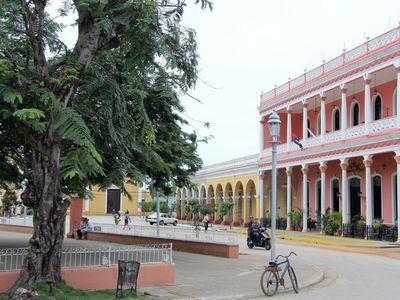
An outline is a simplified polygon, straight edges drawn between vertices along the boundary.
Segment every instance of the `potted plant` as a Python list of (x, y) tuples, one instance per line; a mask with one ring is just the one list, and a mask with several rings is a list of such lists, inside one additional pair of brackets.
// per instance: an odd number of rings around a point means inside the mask
[(296, 225), (294, 220), (295, 218), (295, 212), (296, 211), (292, 210), (288, 213), (288, 217), (289, 217), (291, 221), (290, 230), (293, 231), (294, 231), (295, 227), (295, 225)]
[(332, 213), (331, 211), (331, 216), (333, 220), (334, 223), (337, 224), (337, 230), (338, 236), (341, 236), (342, 234), (342, 213), (337, 211), (333, 211)]
[(302, 230), (302, 226), (301, 226), (303, 214), (303, 210), (299, 208), (295, 208), (293, 211), (292, 219), (293, 225), (296, 231), (300, 231)]

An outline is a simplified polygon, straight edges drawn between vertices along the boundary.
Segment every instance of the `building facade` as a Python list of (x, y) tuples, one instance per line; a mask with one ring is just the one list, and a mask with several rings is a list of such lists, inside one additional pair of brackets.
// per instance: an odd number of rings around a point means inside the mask
[[(178, 190), (176, 194), (177, 203), (180, 203), (177, 217), (181, 219), (186, 219), (185, 212), (185, 206), (191, 201), (197, 201), (201, 204), (209, 204), (216, 209), (211, 213), (210, 220), (215, 223), (222, 223), (229, 224), (231, 220), (235, 226), (246, 225), (250, 216), (260, 216), (260, 201), (258, 201), (258, 160), (259, 156), (256, 154), (208, 166), (199, 171), (192, 180), (196, 186), (195, 188), (183, 188)], [(218, 211), (218, 207), (224, 201), (230, 201), (234, 203), (231, 217), (228, 215), (221, 216)]]
[(88, 196), (83, 201), (83, 213), (89, 215), (101, 215), (110, 214), (114, 211), (116, 214), (119, 210), (122, 213), (129, 209), (131, 215), (141, 215), (140, 204), (144, 201), (152, 201), (152, 197), (148, 191), (144, 190), (138, 186), (130, 183), (126, 183), (125, 187), (127, 191), (131, 195), (132, 199), (129, 199), (122, 191), (119, 187), (112, 186), (104, 191), (97, 188), (99, 187), (92, 187), (91, 192), (93, 196), (91, 200)]
[[(328, 209), (342, 212), (344, 224), (349, 224), (356, 219), (364, 218), (367, 226), (371, 226), (376, 219), (388, 224), (398, 224), (400, 185), (400, 115), (398, 111), (400, 94), (400, 26), (364, 43), (313, 69), (262, 95), (259, 108), (260, 122), (260, 142), (259, 175), (262, 182), (260, 186), (261, 203), (261, 217), (265, 214), (271, 183), (271, 140), (267, 126), (269, 116), (274, 109), (280, 117), (282, 123), (277, 158), (279, 205), (285, 206), (287, 212), (296, 207), (303, 208), (303, 231), (307, 230), (307, 219), (320, 217)], [(297, 144), (293, 141), (298, 138)]]
[(399, 225), (400, 201), (400, 114), (398, 110), (400, 100), (400, 26), (375, 38), (366, 40), (362, 45), (348, 51), (344, 50), (340, 55), (268, 92), (261, 95), (259, 110), (260, 122), (260, 150), (258, 155), (238, 159), (243, 165), (230, 161), (206, 167), (193, 178), (198, 187), (194, 190), (182, 189), (177, 192), (177, 200), (181, 202), (181, 216), (184, 212), (184, 205), (191, 199), (196, 199), (200, 202), (218, 204), (224, 199), (233, 199), (235, 212), (234, 221), (238, 224), (245, 224), (251, 214), (261, 218), (268, 218), (271, 197), (271, 142), (267, 122), (274, 109), (281, 118), (280, 142), (277, 154), (277, 206), (278, 216), (287, 218), (288, 230), (291, 224), (287, 214), (296, 207), (303, 209), (303, 230), (307, 231), (308, 219), (317, 219), (328, 210), (342, 212), (343, 225), (364, 218), (367, 226), (371, 226), (375, 219), (387, 224)]

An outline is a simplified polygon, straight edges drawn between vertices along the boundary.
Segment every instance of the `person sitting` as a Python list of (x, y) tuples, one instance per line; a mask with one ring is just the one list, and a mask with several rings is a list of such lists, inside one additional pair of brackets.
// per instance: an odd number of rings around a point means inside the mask
[(78, 235), (78, 239), (87, 239), (87, 232), (91, 231), (91, 226), (90, 228), (89, 219), (85, 217), (81, 228), (77, 230)]
[(86, 218), (82, 216), (81, 219), (79, 227), (77, 230), (77, 239), (82, 239), (82, 231), (81, 231), (85, 226), (85, 224)]

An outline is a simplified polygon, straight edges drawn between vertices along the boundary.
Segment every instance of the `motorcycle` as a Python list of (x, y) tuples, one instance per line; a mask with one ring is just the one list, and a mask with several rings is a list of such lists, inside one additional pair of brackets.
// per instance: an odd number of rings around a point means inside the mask
[(271, 248), (271, 244), (270, 237), (267, 232), (266, 232), (264, 227), (261, 227), (255, 230), (258, 234), (259, 235), (259, 239), (256, 243), (253, 239), (255, 238), (251, 236), (251, 232), (248, 233), (247, 242), (247, 246), (251, 249), (256, 246), (257, 247), (262, 247), (266, 249), (266, 250), (270, 250)]

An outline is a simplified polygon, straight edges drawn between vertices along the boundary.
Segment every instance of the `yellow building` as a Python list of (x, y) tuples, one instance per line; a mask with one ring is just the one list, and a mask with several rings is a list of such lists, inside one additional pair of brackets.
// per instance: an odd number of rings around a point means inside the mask
[[(212, 165), (204, 167), (191, 179), (197, 186), (193, 189), (183, 188), (178, 190), (176, 196), (177, 201), (180, 205), (180, 209), (178, 212), (178, 218), (185, 219), (185, 207), (188, 202), (192, 200), (198, 201), (203, 204), (209, 204), (217, 209), (211, 215), (209, 219), (215, 223), (228, 222), (231, 216), (234, 225), (246, 225), (250, 216), (260, 216), (259, 209), (260, 211), (258, 191), (258, 154), (244, 157)], [(233, 207), (232, 216), (227, 215), (223, 216), (219, 216), (218, 209), (219, 205), (223, 200), (232, 201), (234, 205)]]
[(122, 213), (128, 210), (131, 215), (141, 215), (140, 203), (143, 201), (152, 201), (150, 193), (140, 187), (130, 183), (126, 183), (125, 187), (128, 193), (132, 196), (132, 200), (129, 200), (127, 195), (125, 195), (119, 187), (113, 186), (104, 191), (100, 190), (96, 186), (92, 187), (91, 191), (93, 195), (93, 199), (85, 198), (83, 205), (83, 213), (87, 215), (102, 215), (120, 211)]

